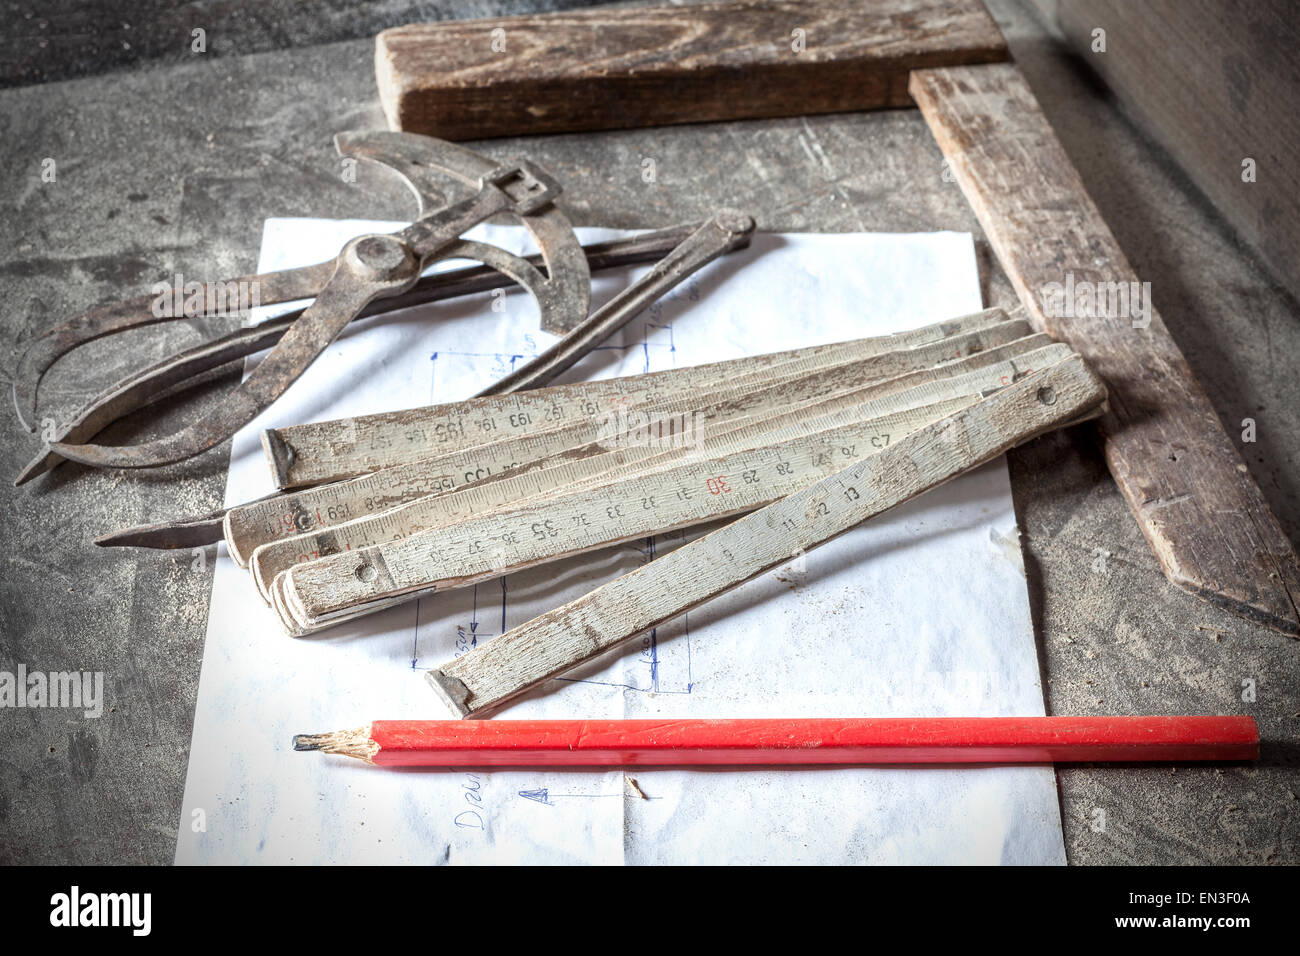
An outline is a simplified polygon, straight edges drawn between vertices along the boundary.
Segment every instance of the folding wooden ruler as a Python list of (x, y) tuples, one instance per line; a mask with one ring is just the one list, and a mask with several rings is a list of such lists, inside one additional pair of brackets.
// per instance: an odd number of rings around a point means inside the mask
[(727, 518), (769, 504), (882, 452), (903, 437), (964, 410), (1038, 369), (1059, 365), (1070, 350), (1030, 331), (1023, 319), (991, 310), (906, 333), (580, 385), (559, 386), (403, 412), (286, 429), (266, 435), (275, 473), (342, 478), (230, 509), (223, 526), (230, 553), (251, 575), (290, 633), (304, 634), (426, 594), (666, 530)]
[[(865, 520), (942, 483), (1038, 434), (1099, 413), (1107, 392), (1078, 355), (1071, 355), (893, 442), (885, 448), (620, 577), (586, 595), (482, 645), (427, 675), (430, 685), (458, 717), (482, 717), (534, 686), (592, 659), (698, 605), (845, 532)], [(776, 481), (787, 456), (754, 454), (747, 462), (758, 482)], [(549, 509), (555, 518), (580, 513), (578, 503), (565, 510)], [(369, 556), (353, 561), (356, 567), (376, 567), (379, 562)], [(665, 493), (683, 485), (675, 481), (661, 488)]]

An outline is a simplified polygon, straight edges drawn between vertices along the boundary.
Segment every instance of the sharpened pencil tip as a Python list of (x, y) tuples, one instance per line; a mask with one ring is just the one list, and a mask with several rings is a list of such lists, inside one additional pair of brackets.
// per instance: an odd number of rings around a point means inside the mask
[(370, 762), (380, 748), (370, 737), (370, 730), (368, 726), (359, 729), (313, 734), (298, 734), (293, 737), (293, 750), (300, 752), (316, 751), (353, 757)]

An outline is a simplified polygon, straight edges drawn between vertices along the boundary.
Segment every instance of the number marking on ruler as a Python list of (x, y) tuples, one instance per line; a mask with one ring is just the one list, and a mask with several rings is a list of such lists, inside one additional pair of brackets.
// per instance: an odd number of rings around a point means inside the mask
[(698, 444), (661, 451), (656, 444), (623, 443), (626, 436), (616, 436), (566, 454), (538, 469), (503, 473), (498, 480), (473, 483), (447, 493), (425, 495), (393, 507), (324, 529), (261, 544), (253, 550), (249, 565), (261, 595), (270, 600), (273, 577), (296, 564), (405, 537), (472, 515), (497, 510), (518, 502), (549, 495), (584, 482), (619, 480), (685, 460), (711, 458), (832, 428), (910, 411), (895, 423), (892, 435), (902, 435), (946, 413), (970, 396), (992, 391), (1038, 366), (1050, 365), (1070, 354), (1067, 346), (1055, 344), (980, 370), (919, 385), (876, 398), (881, 386), (870, 386), (787, 408), (767, 416), (710, 423), (698, 437)]
[[(246, 566), (253, 550), (261, 544), (353, 520), (427, 495), (442, 493), (522, 467), (536, 467), (548, 458), (619, 433), (621, 429), (598, 417), (587, 417), (559, 427), (476, 446), (429, 459), (387, 468), (367, 475), (265, 499), (230, 509), (224, 524), (229, 551), (239, 566)], [(970, 368), (985, 367), (1051, 342), (1044, 336), (1013, 337), (1026, 330), (1023, 322), (1013, 321), (930, 345), (848, 361), (807, 372), (800, 367), (795, 378), (762, 379), (756, 384), (728, 382), (713, 389), (701, 389), (647, 406), (640, 414), (649, 420), (702, 409), (699, 422), (761, 414), (766, 407), (776, 411), (842, 391), (893, 381), (892, 389), (900, 390)], [(955, 352), (975, 353), (953, 361)]]
[(669, 399), (670, 395), (693, 391), (703, 384), (759, 377), (782, 365), (813, 368), (855, 358), (862, 358), (935, 343), (1007, 322), (1009, 316), (1000, 309), (992, 309), (890, 336), (876, 337), (598, 381), (555, 386), (501, 396), (487, 396), (461, 402), (268, 430), (262, 438), (278, 486), (285, 489), (334, 481), (537, 430), (630, 407), (640, 407)]
[(270, 590), (287, 628), (302, 633), (431, 591), (466, 585), (569, 555), (758, 508), (873, 454), (871, 438), (884, 430), (912, 429), (932, 413), (922, 412), (909, 421), (872, 419), (705, 461), (690, 461), (608, 482), (584, 485), (511, 508), (493, 510), (391, 541), (285, 569)]

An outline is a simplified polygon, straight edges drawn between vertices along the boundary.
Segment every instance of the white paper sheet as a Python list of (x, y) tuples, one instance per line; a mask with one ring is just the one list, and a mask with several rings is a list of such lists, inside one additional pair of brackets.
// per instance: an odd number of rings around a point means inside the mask
[[(221, 550), (215, 577), (176, 859), (180, 863), (695, 863), (1064, 863), (1058, 803), (1051, 768), (553, 771), (393, 772), (344, 758), (292, 752), (292, 734), (360, 726), (374, 718), (446, 717), (421, 675), (426, 670), (673, 547), (682, 536), (662, 536), (415, 602), (299, 641), (286, 637), (248, 578)], [(501, 713), (501, 717), (1040, 715), (1043, 699), (1005, 461), (1000, 460), (910, 503), (642, 638), (623, 655), (551, 684)], [(570, 372), (566, 380), (627, 374), (898, 331), (981, 308), (973, 245), (967, 233), (757, 236), (751, 249), (712, 264)], [(517, 291), (497, 303), (489, 293), (368, 320), (348, 330), (282, 399), (235, 438), (227, 495), (230, 505), (273, 490), (257, 437), (264, 428), (462, 399), (548, 345), (530, 297)], [(398, 224), (274, 219), (266, 222), (260, 270), (303, 265), (331, 257), (353, 234), (396, 229)], [(478, 236), (519, 251), (530, 251), (520, 229), (481, 226)], [(640, 273), (630, 269), (596, 278), (597, 304)], [(587, 228), (584, 242), (618, 235)]]

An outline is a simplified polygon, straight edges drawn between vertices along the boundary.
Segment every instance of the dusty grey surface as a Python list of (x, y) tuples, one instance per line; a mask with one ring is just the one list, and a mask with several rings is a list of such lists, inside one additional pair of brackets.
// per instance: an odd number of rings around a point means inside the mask
[(199, 44), (208, 57), (218, 58), (367, 37), (387, 28), (407, 23), (519, 14), (592, 6), (595, 0), (221, 0), (197, 3), (184, 0), (3, 0), (0, 4), (5, 30), (0, 36), (0, 88), (91, 75), (145, 64), (164, 65), (186, 62)]
[[(380, 126), (368, 39), (275, 52), (152, 64), (148, 69), (0, 91), (0, 273), (2, 337), (8, 347), (98, 302), (142, 289), (177, 270), (198, 278), (253, 269), (264, 216), (400, 217), (410, 210), (400, 186), (367, 177), (356, 187), (342, 183), (329, 141), (333, 131)], [(1011, 468), (1051, 712), (1065, 714), (1221, 712), (1253, 714), (1268, 744), (1259, 766), (1225, 768), (1083, 767), (1058, 771), (1068, 856), (1072, 863), (1300, 863), (1296, 696), (1300, 644), (1234, 618), (1168, 586), (1106, 471), (1089, 431), (1047, 437), (1012, 455)], [(213, 509), (222, 501), (227, 447), (189, 463), (149, 474), (95, 473), (72, 467), (16, 491), (3, 483), (0, 669), (104, 670), (108, 710), (98, 721), (60, 710), (0, 710), (0, 862), (170, 862), (174, 849), (209, 596), (212, 555), (97, 550), (89, 538), (120, 526)], [(1187, 184), (1052, 41), (1037, 15), (1006, 0), (991, 4), (1024, 71), (1097, 201), (1234, 436), (1244, 416), (1257, 419), (1258, 443), (1245, 446), (1247, 462), (1293, 541), (1300, 537), (1297, 480), (1300, 329), (1295, 306)], [(940, 153), (916, 112), (889, 112), (482, 143), (492, 156), (525, 149), (566, 184), (566, 206), (580, 224), (651, 227), (700, 217), (722, 204), (746, 207), (766, 230), (981, 230), (956, 185), (942, 181)], [(140, 361), (209, 335), (219, 323), (187, 322), (92, 345), (59, 364), (43, 390), (42, 415), (56, 418)], [(0, 473), (12, 477), (38, 447), (5, 413)], [(196, 411), (169, 408), (161, 421), (118, 428), (112, 440), (128, 441), (171, 428)], [(1012, 303), (1014, 294), (983, 246), (988, 303)], [(57, 182), (39, 181), (46, 156), (57, 161)], [(644, 157), (656, 159), (658, 182), (641, 181)], [(3, 350), (6, 392), (16, 359)], [(1256, 699), (1243, 701), (1243, 681), (1255, 681)]]

